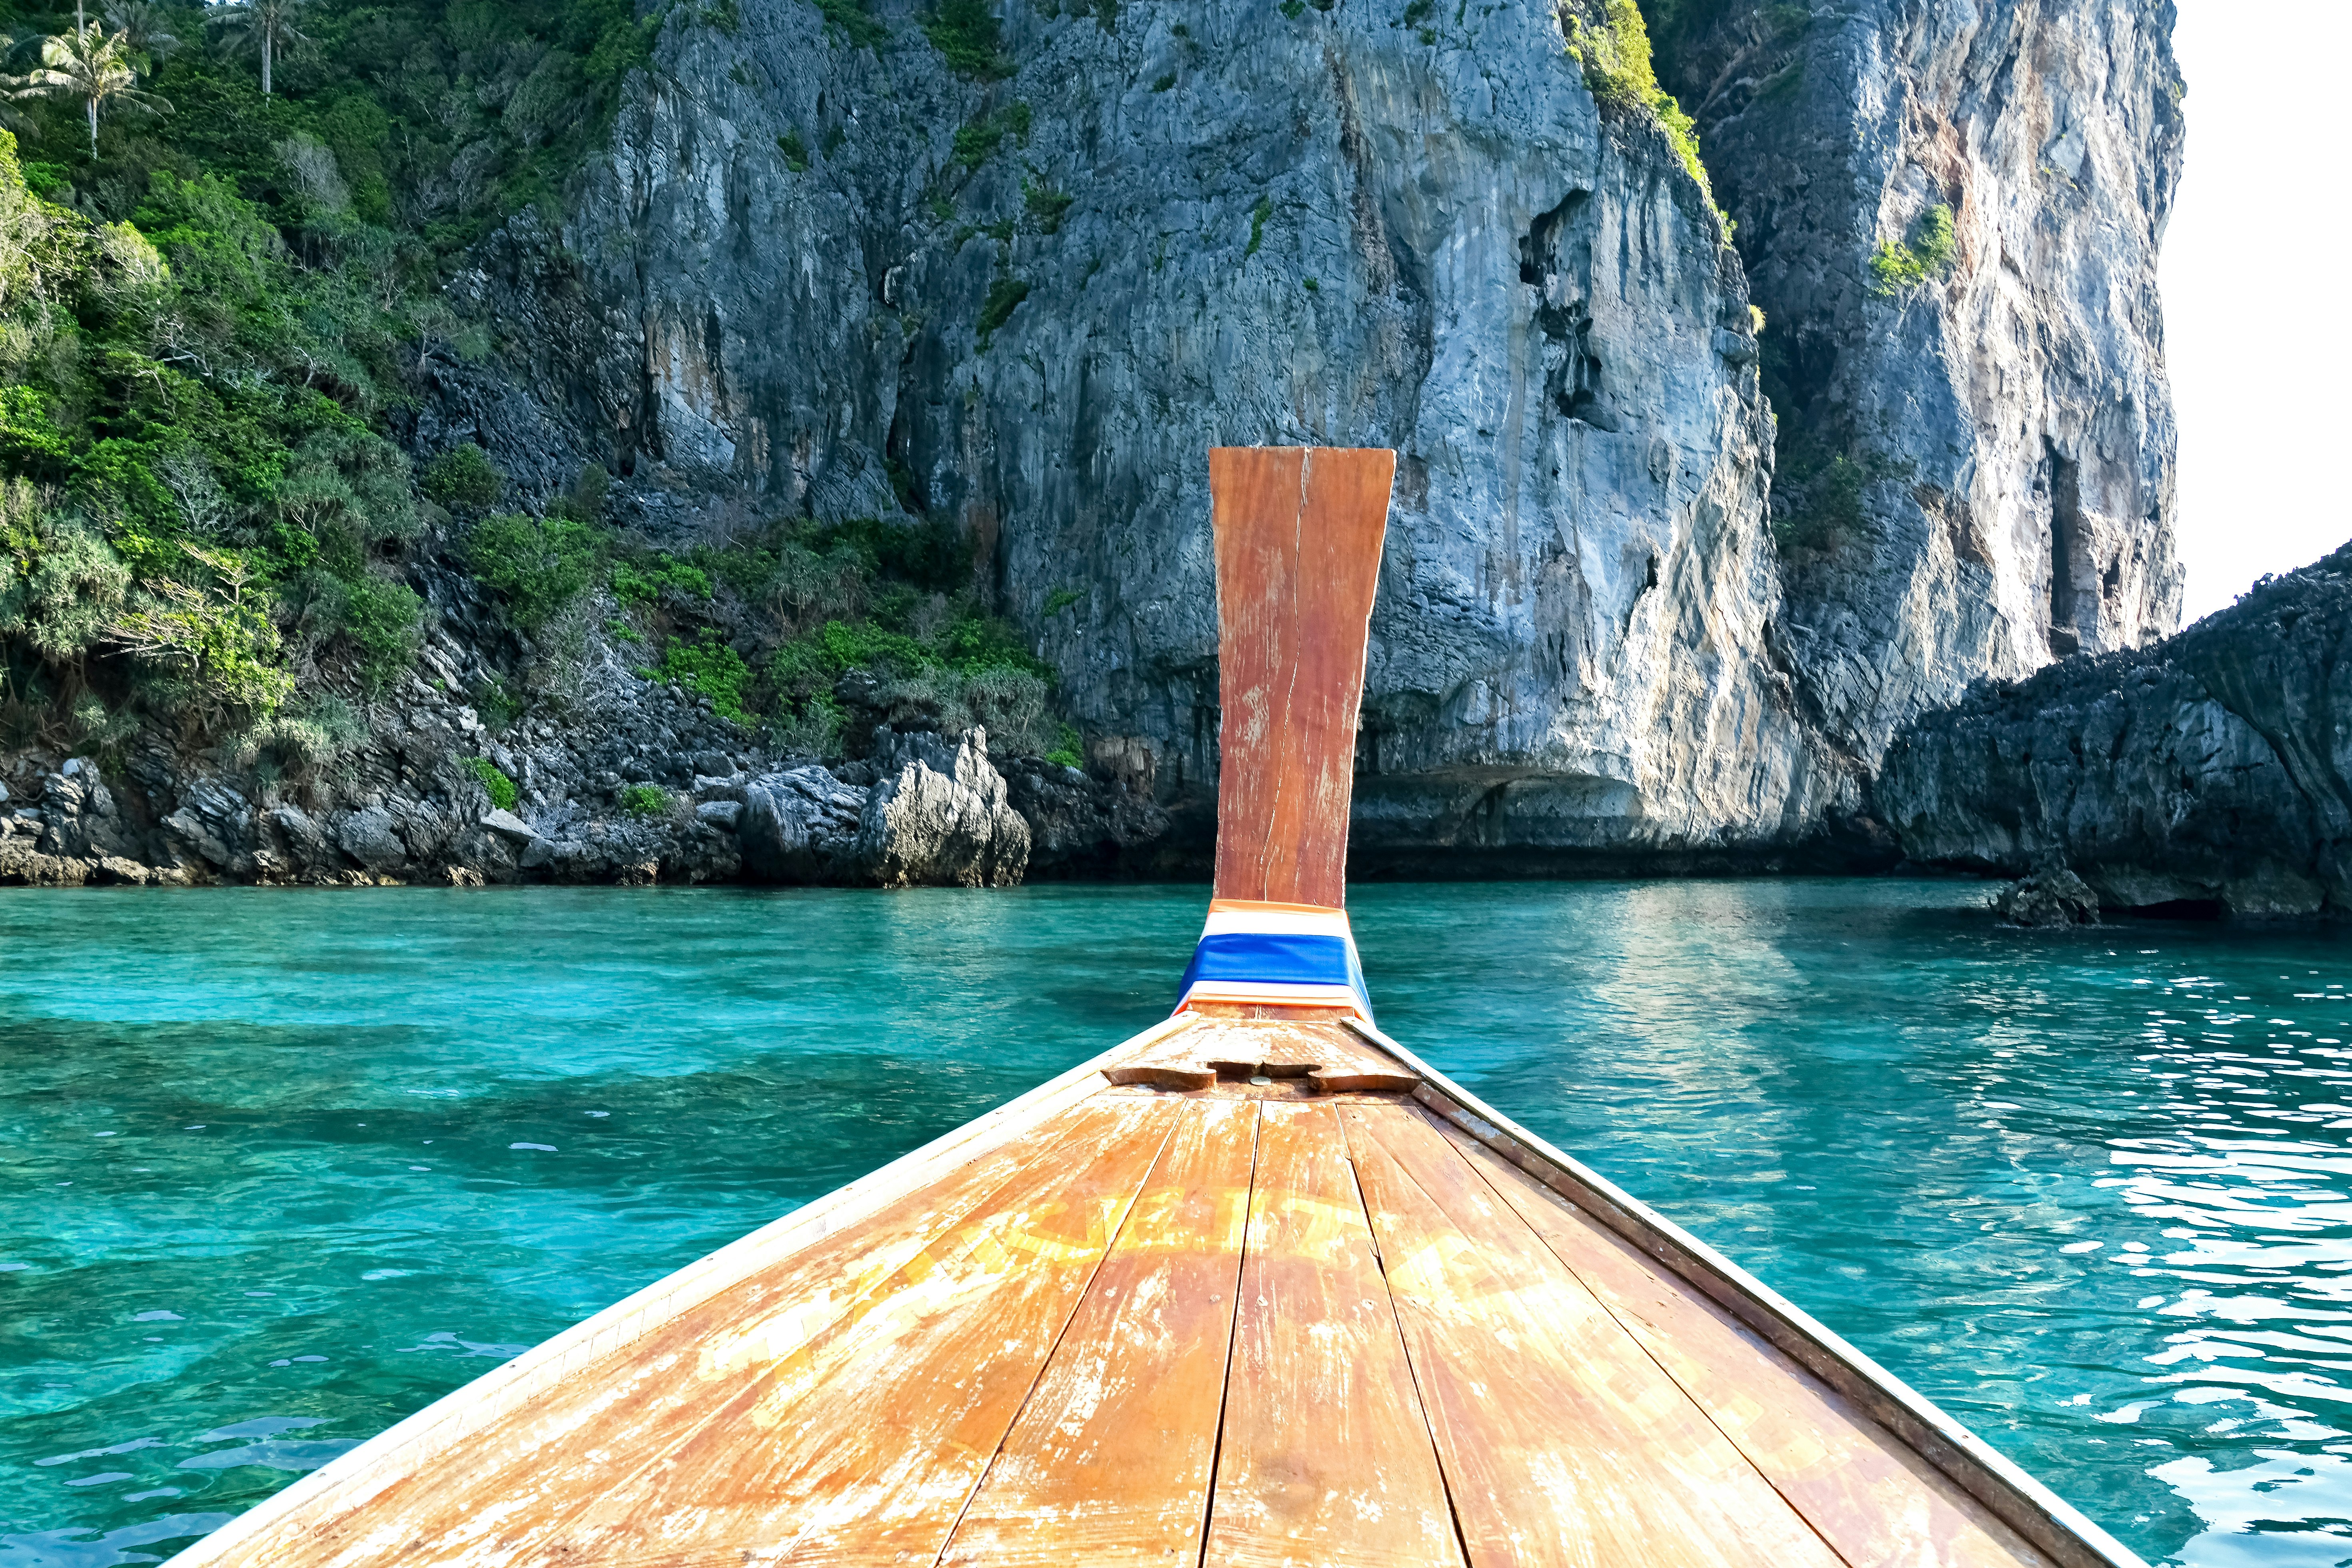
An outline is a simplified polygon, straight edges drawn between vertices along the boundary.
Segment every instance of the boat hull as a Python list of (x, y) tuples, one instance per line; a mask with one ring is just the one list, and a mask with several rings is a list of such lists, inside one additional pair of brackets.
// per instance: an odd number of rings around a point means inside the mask
[(1358, 1017), (1212, 1005), (1177, 1016), (927, 1147), (628, 1299), (397, 1426), (182, 1553), (175, 1564), (338, 1564), (1024, 1563), (1743, 1564), (2134, 1564), (2133, 1556), (1918, 1395), (1685, 1232), (1493, 1111)]

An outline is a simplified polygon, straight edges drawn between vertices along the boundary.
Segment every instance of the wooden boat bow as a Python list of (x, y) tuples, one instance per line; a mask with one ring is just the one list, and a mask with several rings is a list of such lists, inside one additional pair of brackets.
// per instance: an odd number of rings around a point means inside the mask
[(1391, 454), (1239, 449), (1213, 453), (1224, 724), (1215, 900), (1172, 1017), (936, 1142), (661, 1280), (422, 1411), (188, 1549), (175, 1564), (971, 1564), (1429, 1565), (2135, 1568), (2131, 1553), (1901, 1383), (1696, 1238), (1464, 1091), (1378, 1029), (1341, 904), (1354, 734)]

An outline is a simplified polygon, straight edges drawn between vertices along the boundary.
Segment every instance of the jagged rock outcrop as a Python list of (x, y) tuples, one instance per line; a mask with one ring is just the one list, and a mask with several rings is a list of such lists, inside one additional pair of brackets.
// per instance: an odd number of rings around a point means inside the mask
[(1976, 676), (2019, 677), (2057, 656), (2136, 647), (2177, 626), (2182, 578), (2173, 544), (2173, 421), (2161, 351), (2157, 253), (2181, 166), (2182, 119), (2169, 0), (1859, 0), (1838, 7), (1733, 0), (1680, 8), (1663, 73), (1699, 122), (1706, 157), (1768, 324), (1761, 342), (1766, 387), (1780, 417), (1774, 524), (1786, 547), (1788, 597), (1772, 627), (1810, 717), (1845, 751), (1868, 763), (1907, 718), (1952, 700)]
[(2235, 605), (2145, 650), (2066, 659), (2021, 682), (1981, 684), (1954, 707), (1921, 718), (1896, 739), (1877, 787), (1878, 805), (1915, 861), (2017, 876), (2049, 864), (2072, 867), (2106, 906), (2255, 916), (2338, 915), (2352, 910), (2352, 545), (2311, 566), (2258, 585)]
[(0, 885), (66, 887), (90, 885), (138, 885), (186, 879), (149, 866), (135, 857), (144, 837), (91, 763), (85, 759), (68, 759), (53, 772), (0, 785)]
[(865, 802), (856, 841), (856, 855), (864, 878), (880, 886), (1010, 886), (1021, 882), (1031, 853), (1028, 826), (1008, 802), (1008, 786), (988, 759), (985, 731), (974, 729), (954, 742), (930, 731), (887, 735), (877, 747), (872, 761), (880, 776)]
[(867, 791), (848, 785), (821, 765), (808, 764), (753, 781), (745, 786), (737, 828), (746, 876), (754, 880), (782, 885), (846, 885), (856, 879), (856, 840)]
[(2079, 876), (2063, 867), (2042, 870), (2009, 885), (1995, 897), (1994, 910), (2005, 923), (2025, 928), (2055, 929), (2098, 924), (2100, 905), (2096, 894)]
[[(1030, 856), (1031, 825), (988, 755), (986, 734), (877, 731), (873, 760), (826, 766), (779, 758), (680, 689), (609, 668), (579, 695), (574, 726), (533, 717), (495, 734), (452, 691), (417, 678), (369, 711), (370, 728), (329, 753), (292, 759), (269, 751), (179, 757), (152, 742), (118, 763), (26, 753), (0, 765), (0, 886), (217, 882), (323, 885), (755, 881), (804, 886), (1008, 885), (1021, 881)], [(1060, 874), (1141, 868), (1167, 826), (1165, 816), (1108, 782), (1031, 757), (1005, 760), (1020, 778), (1057, 775), (1055, 786), (1028, 790)], [(513, 810), (493, 803), (484, 765), (517, 790)], [(445, 640), (430, 656), (453, 667), (463, 650)]]

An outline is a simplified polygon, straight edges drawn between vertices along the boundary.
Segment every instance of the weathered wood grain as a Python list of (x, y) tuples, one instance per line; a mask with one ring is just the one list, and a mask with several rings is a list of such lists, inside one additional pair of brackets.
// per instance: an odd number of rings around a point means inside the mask
[(1111, 1085), (1124, 1087), (1141, 1087), (1184, 1091), (1207, 1089), (1217, 1082), (1218, 1074), (1213, 1068), (1179, 1062), (1151, 1064), (1127, 1064), (1104, 1068), (1103, 1077)]
[[(1181, 1048), (1194, 1030), (1266, 1074), (1186, 1093), (1101, 1085), (1088, 1100), (897, 1184), (854, 1220), (683, 1308), (444, 1447), (433, 1462), (369, 1492), (365, 1507), (287, 1512), (215, 1562), (341, 1568), (386, 1563), (506, 1568), (590, 1562), (619, 1567), (1157, 1561), (1244, 1565), (1464, 1564), (1509, 1564), (2046, 1568), (2052, 1563), (1860, 1405), (1467, 1129), (1385, 1093), (1317, 1098), (1301, 1070), (1359, 1037), (1309, 1018), (1206, 1019), (1097, 1060), (1091, 1071)], [(1357, 1065), (1430, 1078), (1427, 1068), (1361, 1042)]]
[(2141, 1559), (2101, 1527), (1853, 1345), (1682, 1227), (1431, 1068), (1414, 1054), (1365, 1021), (1350, 1023), (1426, 1079), (1411, 1098), (1436, 1118), (1459, 1127), (1534, 1181), (1563, 1196), (1822, 1383), (1885, 1432), (1890, 1443), (1916, 1454), (2038, 1551), (2063, 1568), (2147, 1568)]
[(468, 1466), (479, 1456), (476, 1440), (515, 1417), (544, 1413), (549, 1404), (577, 1399), (591, 1370), (633, 1363), (651, 1337), (760, 1283), (791, 1263), (868, 1226), (909, 1198), (927, 1205), (952, 1194), (975, 1163), (1062, 1117), (1100, 1089), (1100, 1066), (1142, 1052), (1191, 1020), (1170, 1018), (824, 1197), (814, 1200), (633, 1293), (414, 1414), (188, 1547), (173, 1560), (177, 1568), (211, 1568), (258, 1560), (284, 1561), (272, 1544), (299, 1540), (314, 1548), (303, 1562), (323, 1562), (373, 1526), (357, 1523), (392, 1488), (446, 1464)]
[(1265, 1103), (1258, 1108), (1262, 1122), (1203, 1568), (1427, 1568), (1462, 1562), (1438, 1468), (1332, 1106)]
[(1030, 1390), (1182, 1112), (1175, 1105), (1146, 1103), (1122, 1114), (1091, 1151), (1066, 1144), (1033, 1166), (1034, 1184), (998, 1208), (977, 1213), (907, 1268), (863, 1310), (770, 1366), (626, 1486), (615, 1489), (558, 1537), (590, 1557), (651, 1545), (678, 1551), (732, 1551), (783, 1565), (887, 1563), (934, 1559)]
[(1215, 892), (1218, 897), (1339, 907), (1344, 901), (1345, 854), (1366, 646), (1395, 458), (1388, 449), (1213, 448), (1210, 465), (1220, 618), (1221, 748)]
[(1349, 1070), (1345, 1069), (1317, 1068), (1306, 1075), (1310, 1087), (1319, 1093), (1405, 1093), (1419, 1086), (1423, 1080), (1416, 1075), (1391, 1067), (1387, 1068)]
[(1435, 1126), (1777, 1489), (1849, 1563), (1919, 1568), (2048, 1568), (2050, 1561), (1877, 1424), (1682, 1281), (1460, 1130), (1432, 1118)]
[(1335, 1107), (1343, 1122), (1472, 1568), (1543, 1564), (1593, 1568), (1839, 1568), (1839, 1558), (1426, 1120), (1402, 1103)]
[(1057, 1568), (1075, 1563), (1198, 1562), (1215, 1451), (1250, 1192), (1258, 1113), (1250, 1102), (1227, 1100), (1199, 1105), (1184, 1117), (950, 1543), (942, 1563)]
[[(806, 1460), (805, 1449), (780, 1438), (814, 1433), (785, 1413), (806, 1393), (830, 1386), (816, 1403), (853, 1405), (866, 1394), (858, 1363), (886, 1362), (930, 1332), (947, 1342), (995, 1280), (1062, 1278), (1091, 1237), (1131, 1196), (1172, 1121), (1164, 1108), (1108, 1104), (1087, 1107), (1041, 1132), (1029, 1158), (1010, 1170), (998, 1165), (943, 1213), (917, 1202), (914, 1214), (880, 1216), (857, 1254), (800, 1258), (783, 1289), (674, 1325), (625, 1362), (560, 1392), (543, 1421), (499, 1451), (495, 1428), (385, 1497), (355, 1521), (368, 1527), (349, 1551), (328, 1552), (316, 1534), (293, 1534), (280, 1544), (286, 1563), (434, 1563), (484, 1567), (549, 1561), (679, 1562), (713, 1549), (773, 1548), (794, 1532), (773, 1514), (777, 1471)], [(959, 1350), (943, 1373), (977, 1388)], [(959, 1492), (939, 1524), (934, 1552), (963, 1498)], [(568, 1408), (573, 1386), (587, 1396), (584, 1409)], [(1042, 1252), (1051, 1268), (1030, 1267)]]
[(1206, 1017), (1106, 1072), (1121, 1075), (1112, 1081), (1150, 1081), (1144, 1074), (1154, 1068), (1192, 1069), (1212, 1068), (1238, 1076), (1259, 1070), (1275, 1077), (1304, 1077), (1318, 1066), (1335, 1072), (1398, 1074), (1401, 1064), (1335, 1021)]
[(1171, 1090), (1145, 1086), (1110, 1086), (1101, 1090), (1101, 1098), (1173, 1095), (1196, 1101), (1270, 1100), (1287, 1102), (1337, 1103), (1357, 1099), (1393, 1099), (1394, 1090), (1365, 1091), (1320, 1088), (1307, 1077), (1257, 1080), (1232, 1080), (1221, 1079), (1208, 1088), (1195, 1090)]
[(1230, 1002), (1203, 1000), (1192, 1005), (1183, 1016), (1188, 1017), (1245, 1020), (1269, 1020), (1342, 1022), (1360, 1016), (1353, 1006)]

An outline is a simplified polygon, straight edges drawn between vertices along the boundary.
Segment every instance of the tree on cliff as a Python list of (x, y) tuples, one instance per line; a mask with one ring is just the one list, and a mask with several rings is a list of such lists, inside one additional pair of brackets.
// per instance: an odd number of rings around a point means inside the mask
[(168, 29), (173, 25), (164, 7), (149, 0), (112, 0), (102, 11), (106, 25), (122, 36), (134, 64), (152, 73), (156, 65), (178, 49), (181, 40)]
[(169, 113), (172, 106), (163, 99), (140, 89), (126, 33), (108, 34), (100, 26), (79, 20), (72, 33), (49, 37), (42, 43), (41, 66), (23, 78), (14, 96), (82, 100), (86, 105), (91, 157), (97, 157), (99, 121), (102, 109), (127, 108), (147, 114)]
[(272, 94), (272, 63), (291, 44), (306, 41), (306, 36), (296, 27), (295, 19), (302, 8), (305, 0), (238, 0), (220, 7), (219, 22), (233, 50), (257, 49), (260, 58), (262, 90), (265, 98)]

